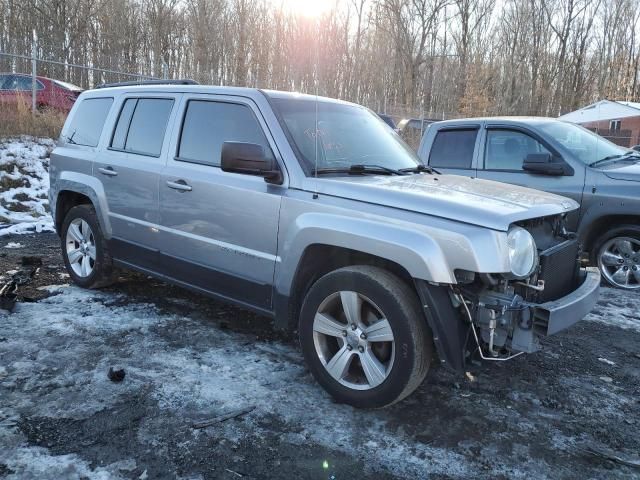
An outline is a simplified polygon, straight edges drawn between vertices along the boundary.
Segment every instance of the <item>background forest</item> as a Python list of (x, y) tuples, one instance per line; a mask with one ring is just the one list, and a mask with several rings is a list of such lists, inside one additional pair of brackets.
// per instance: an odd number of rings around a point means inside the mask
[[(638, 35), (640, 0), (343, 0), (320, 7), (312, 1), (306, 14), (303, 2), (292, 0), (0, 0), (0, 52), (31, 55), (33, 29), (37, 35), (37, 54), (41, 58), (161, 77), (165, 68), (170, 78), (193, 78), (203, 83), (270, 88), (314, 93), (316, 71), (318, 93), (361, 103), (381, 112), (437, 118), (487, 114), (530, 114), (555, 116), (601, 98), (640, 100)], [(86, 70), (39, 63), (38, 73), (85, 86), (115, 78), (94, 76)], [(29, 62), (0, 56), (0, 70), (31, 71)]]

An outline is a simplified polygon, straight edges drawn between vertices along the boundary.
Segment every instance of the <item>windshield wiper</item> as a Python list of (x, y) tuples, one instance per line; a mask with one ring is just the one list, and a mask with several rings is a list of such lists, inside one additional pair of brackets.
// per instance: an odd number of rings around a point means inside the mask
[(628, 158), (635, 157), (640, 158), (640, 153), (633, 151), (631, 151), (624, 154), (609, 155), (588, 165), (594, 167), (615, 160), (623, 160)]
[(66, 136), (67, 141), (71, 144), (76, 144), (78, 143), (74, 141), (73, 138), (75, 135), (77, 131), (78, 130), (74, 130), (74, 131), (70, 136)]
[(314, 171), (313, 173), (319, 175), (337, 173), (360, 174), (378, 174), (401, 175), (408, 175), (406, 172), (379, 165), (363, 164), (356, 164), (346, 168), (321, 168)]
[(421, 164), (414, 167), (400, 169), (401, 172), (412, 173), (420, 173), (424, 172), (432, 174), (441, 174), (439, 171), (429, 166), (428, 166)]

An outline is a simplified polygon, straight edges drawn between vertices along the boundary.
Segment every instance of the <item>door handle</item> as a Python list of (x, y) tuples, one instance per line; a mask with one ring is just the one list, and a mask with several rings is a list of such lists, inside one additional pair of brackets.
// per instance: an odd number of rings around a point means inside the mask
[(105, 168), (99, 168), (99, 172), (103, 174), (103, 175), (112, 176), (116, 176), (119, 174), (111, 167), (109, 166)]
[(187, 181), (182, 180), (178, 180), (174, 182), (172, 181), (167, 181), (166, 183), (168, 187), (183, 192), (192, 191), (192, 187), (185, 182)]

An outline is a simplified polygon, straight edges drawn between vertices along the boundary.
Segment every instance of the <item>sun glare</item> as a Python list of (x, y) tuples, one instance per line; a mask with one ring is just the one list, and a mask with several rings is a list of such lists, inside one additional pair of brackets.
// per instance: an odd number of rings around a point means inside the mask
[(320, 17), (331, 10), (339, 0), (272, 0), (274, 4), (281, 6), (284, 11), (287, 12), (309, 18), (313, 18)]

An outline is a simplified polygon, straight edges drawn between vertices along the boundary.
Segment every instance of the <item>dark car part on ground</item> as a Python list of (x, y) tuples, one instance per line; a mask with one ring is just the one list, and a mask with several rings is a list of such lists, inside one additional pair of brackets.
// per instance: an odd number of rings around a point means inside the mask
[(0, 287), (0, 309), (5, 310), (10, 312), (14, 309), (17, 298), (17, 293), (18, 285), (14, 280), (10, 280)]
[[(10, 312), (14, 309), (16, 301), (19, 301), (18, 288), (31, 282), (34, 276), (39, 272), (42, 261), (41, 257), (37, 256), (23, 256), (21, 260), (21, 266), (17, 272), (11, 274), (10, 280), (0, 285), (0, 308)], [(33, 301), (28, 297), (23, 297), (22, 300)]]

